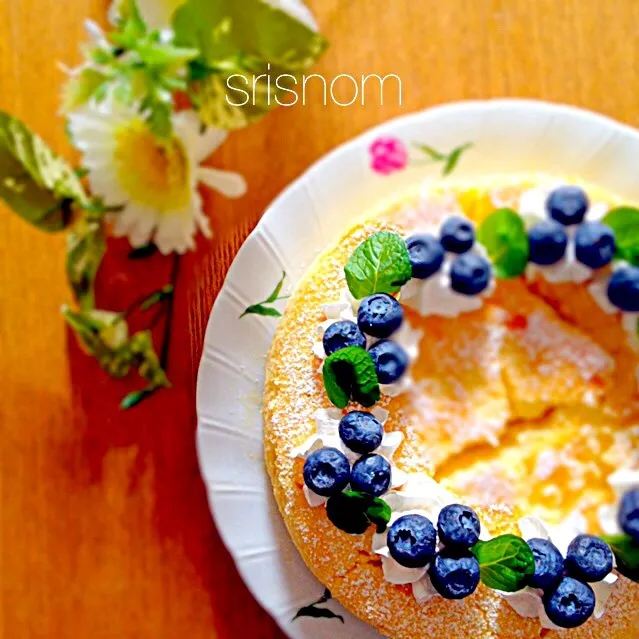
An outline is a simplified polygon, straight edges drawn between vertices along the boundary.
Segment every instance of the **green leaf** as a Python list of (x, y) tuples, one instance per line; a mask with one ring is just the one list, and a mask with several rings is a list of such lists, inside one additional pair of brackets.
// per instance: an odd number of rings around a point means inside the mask
[(281, 317), (282, 313), (278, 310), (267, 305), (288, 298), (285, 296), (280, 296), (286, 276), (286, 272), (282, 272), (282, 276), (269, 296), (261, 302), (248, 306), (240, 316), (240, 319), (247, 315), (252, 314), (274, 317)]
[(375, 293), (397, 293), (401, 288), (412, 276), (412, 270), (409, 254), (405, 242), (398, 234), (387, 231), (381, 231), (371, 236), (356, 248), (346, 265), (345, 270), (346, 280), (351, 294), (357, 299), (361, 299)]
[(523, 219), (512, 209), (499, 209), (490, 214), (479, 227), (477, 233), (477, 239), (485, 247), (494, 266), (496, 276), (503, 279), (513, 278), (521, 275), (524, 271), (528, 262), (529, 254), (529, 241)]
[(67, 239), (66, 268), (67, 276), (75, 297), (81, 309), (86, 310), (92, 309), (95, 305), (94, 294), (94, 283), (96, 275), (106, 249), (106, 238), (102, 218), (85, 214), (72, 228)]
[(131, 392), (124, 397), (120, 403), (120, 408), (123, 410), (127, 410), (134, 407), (152, 395), (159, 388), (155, 387), (146, 387), (146, 388), (136, 391)]
[(619, 534), (621, 535), (602, 536), (602, 538), (611, 548), (616, 558), (618, 572), (633, 581), (639, 582), (639, 542), (633, 539), (628, 534)]
[(358, 491), (347, 490), (329, 498), (327, 505), (327, 514), (331, 522), (338, 528), (349, 534), (363, 534), (371, 524), (375, 525), (378, 533), (384, 532), (391, 518), (391, 508), (383, 499), (371, 496)]
[(474, 145), (471, 143), (467, 143), (463, 145), (454, 149), (450, 154), (446, 160), (443, 169), (443, 175), (446, 176), (453, 172), (457, 165), (460, 159), (462, 154), (468, 149), (469, 149)]
[[(243, 0), (239, 2), (224, 0), (188, 0), (174, 13), (173, 26), (176, 36), (175, 43), (179, 46), (199, 49), (201, 54), (193, 80), (197, 80), (192, 89), (193, 100), (198, 106), (202, 120), (207, 124), (227, 129), (240, 128), (261, 117), (277, 106), (279, 101), (286, 104), (291, 103), (291, 92), (299, 77), (310, 67), (328, 46), (325, 38), (280, 9), (262, 0)], [(202, 74), (201, 69), (217, 69), (213, 74)], [(220, 69), (220, 61), (225, 61), (224, 69)]]
[(328, 589), (325, 589), (323, 595), (316, 601), (299, 609), (293, 618), (292, 621), (302, 617), (322, 618), (331, 619), (338, 619), (344, 624), (344, 619), (342, 615), (337, 614), (327, 608), (318, 608), (317, 606), (321, 605), (332, 599), (332, 595)]
[(0, 111), (0, 177), (0, 197), (22, 218), (41, 229), (47, 231), (58, 231), (66, 227), (70, 222), (73, 203), (84, 204), (87, 200), (82, 184), (72, 168), (59, 156), (54, 153), (46, 143), (23, 123), (4, 112)]
[(369, 353), (363, 348), (356, 346), (351, 346), (339, 350), (333, 353), (325, 360), (323, 368), (323, 380), (330, 401), (339, 408), (345, 408), (351, 399), (365, 407), (371, 407), (379, 400), (380, 396), (379, 382), (373, 361)]
[(621, 259), (625, 260), (634, 265), (639, 267), (639, 210), (631, 207), (620, 207), (610, 210), (602, 220), (602, 222), (611, 228), (615, 234), (616, 256)]
[(62, 95), (62, 104), (61, 108), (63, 113), (67, 113), (76, 110), (80, 107), (85, 105), (94, 95), (108, 80), (108, 76), (94, 67), (87, 66), (72, 73), (63, 88)]
[(440, 152), (428, 145), (424, 144), (417, 144), (417, 143), (413, 145), (419, 150), (429, 157), (433, 162), (443, 162), (447, 161), (448, 157), (445, 153)]
[(480, 541), (470, 549), (480, 563), (480, 574), (482, 583), (490, 588), (507, 592), (515, 592), (525, 588), (528, 577), (533, 574), (535, 569), (534, 556), (528, 545), (523, 539), (511, 534), (506, 534), (494, 538), (488, 541)]

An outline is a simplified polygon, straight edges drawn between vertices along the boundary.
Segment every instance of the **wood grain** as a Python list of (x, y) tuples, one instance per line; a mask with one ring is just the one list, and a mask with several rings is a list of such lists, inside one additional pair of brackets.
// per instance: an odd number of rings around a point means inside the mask
[[(323, 106), (320, 93), (309, 93), (306, 105), (280, 109), (255, 126), (238, 133), (210, 160), (212, 165), (243, 171), (251, 189), (241, 202), (206, 195), (216, 234), (212, 242), (200, 241), (198, 251), (181, 259), (168, 370), (175, 387), (125, 415), (117, 410), (117, 400), (137, 384), (136, 380), (114, 381), (105, 378), (91, 359), (85, 357), (66, 333), (57, 310), (69, 297), (63, 274), (64, 237), (41, 234), (0, 208), (0, 614), (1, 637), (64, 639), (71, 637), (152, 639), (158, 637), (223, 638), (237, 636), (265, 639), (282, 636), (244, 587), (211, 521), (197, 466), (193, 441), (195, 379), (206, 322), (213, 302), (235, 253), (274, 196), (325, 152), (368, 127), (396, 115), (451, 100), (505, 96), (534, 97), (585, 106), (632, 124), (639, 124), (639, 49), (636, 45), (637, 3), (600, 0), (393, 0), (315, 0), (310, 3), (332, 46), (316, 69), (330, 78), (340, 73), (397, 73), (403, 82), (402, 105), (392, 94), (383, 106), (369, 99), (365, 106)], [(62, 75), (55, 62), (76, 63), (85, 16), (104, 21), (104, 0), (19, 0), (0, 4), (0, 107), (21, 117), (68, 157), (73, 157), (56, 114)], [(100, 275), (99, 300), (104, 307), (122, 308), (133, 298), (162, 284), (169, 276), (172, 261), (159, 258), (131, 265), (124, 243), (114, 243)]]

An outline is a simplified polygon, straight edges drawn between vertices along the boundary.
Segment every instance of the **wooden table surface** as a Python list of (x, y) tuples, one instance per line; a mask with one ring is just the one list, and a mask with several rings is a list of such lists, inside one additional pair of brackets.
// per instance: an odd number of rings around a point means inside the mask
[[(211, 521), (195, 457), (195, 379), (207, 316), (233, 257), (271, 199), (315, 160), (341, 142), (392, 116), (445, 101), (498, 96), (536, 97), (588, 107), (635, 125), (639, 124), (639, 45), (636, 37), (639, 3), (625, 0), (315, 0), (310, 3), (332, 46), (316, 69), (328, 77), (343, 73), (397, 73), (403, 81), (403, 105), (394, 98), (346, 108), (323, 105), (317, 96), (305, 106), (280, 109), (259, 124), (236, 134), (213, 158), (211, 164), (244, 172), (251, 190), (240, 202), (207, 197), (216, 235), (213, 241), (199, 241), (198, 251), (180, 260), (168, 371), (175, 386), (126, 414), (116, 408), (119, 398), (138, 384), (137, 380), (113, 381), (103, 375), (93, 360), (84, 356), (64, 329), (58, 310), (69, 297), (63, 273), (64, 237), (42, 234), (0, 208), (0, 634), (8, 639), (131, 638), (265, 638), (282, 636), (244, 587)], [(57, 111), (62, 74), (56, 62), (76, 63), (86, 16), (104, 22), (105, 0), (6, 0), (0, 4), (0, 108), (15, 113), (42, 134), (57, 149), (72, 158)], [(166, 282), (172, 258), (128, 263), (124, 243), (115, 244), (100, 274), (99, 302), (106, 307), (122, 309), (129, 300)]]

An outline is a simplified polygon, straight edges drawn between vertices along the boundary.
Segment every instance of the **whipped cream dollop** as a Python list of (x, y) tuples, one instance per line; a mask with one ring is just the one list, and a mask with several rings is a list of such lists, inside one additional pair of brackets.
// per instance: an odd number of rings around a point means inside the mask
[[(384, 498), (393, 511), (388, 526), (389, 527), (402, 516), (410, 514), (419, 514), (425, 516), (436, 526), (440, 511), (446, 506), (458, 502), (454, 495), (425, 473), (412, 473), (407, 475), (407, 479), (401, 489), (387, 493)], [(428, 573), (429, 565), (422, 568), (408, 568), (398, 563), (390, 554), (387, 542), (388, 529), (383, 533), (377, 533), (373, 536), (372, 545), (373, 552), (382, 557), (382, 567), (385, 580), (393, 584), (411, 584), (414, 596), (418, 603), (423, 603), (434, 597), (442, 596), (434, 589)], [(482, 539), (490, 538), (483, 530)], [(438, 542), (438, 550), (443, 546)]]
[[(465, 295), (454, 291), (451, 287), (450, 273), (453, 261), (460, 255), (454, 253), (446, 252), (441, 269), (426, 279), (413, 278), (402, 288), (401, 297), (401, 302), (414, 309), (422, 316), (434, 315), (444, 317), (456, 317), (463, 313), (471, 312), (479, 309), (484, 304), (484, 299), (492, 294), (495, 288), (494, 278), (492, 278), (488, 287), (478, 295)], [(469, 252), (487, 258), (487, 252), (481, 244), (476, 241)], [(415, 235), (422, 234), (429, 234), (437, 236), (439, 230), (431, 229), (415, 231)]]
[[(526, 540), (537, 538), (550, 540), (565, 557), (569, 545), (577, 535), (587, 532), (587, 523), (584, 516), (576, 510), (557, 526), (551, 526), (536, 516), (529, 516), (521, 518), (518, 522), (522, 538)], [(543, 628), (554, 630), (564, 630), (549, 619), (543, 604), (543, 590), (534, 588), (526, 587), (522, 590), (512, 593), (497, 591), (521, 617), (538, 618)], [(606, 604), (618, 579), (617, 575), (611, 572), (602, 581), (590, 584), (595, 596), (595, 604), (594, 617), (599, 618), (604, 614)]]
[[(315, 414), (316, 432), (305, 440), (302, 444), (291, 451), (290, 456), (294, 458), (301, 458), (305, 459), (312, 453), (324, 447), (331, 447), (342, 451), (352, 465), (362, 456), (346, 447), (339, 435), (339, 425), (344, 413), (338, 408), (318, 409)], [(405, 483), (407, 475), (393, 463), (393, 458), (404, 437), (402, 431), (384, 432), (381, 444), (374, 452), (385, 458), (391, 464), (391, 490), (401, 486)], [(303, 491), (308, 503), (312, 507), (317, 507), (326, 503), (327, 498), (316, 494), (304, 484)], [(384, 426), (388, 418), (389, 412), (379, 407), (375, 407), (370, 411)]]
[(623, 534), (618, 522), (618, 514), (620, 502), (624, 494), (629, 490), (639, 488), (639, 469), (622, 468), (617, 470), (608, 477), (608, 482), (615, 494), (616, 498), (614, 504), (600, 506), (598, 510), (598, 517), (599, 523), (604, 534), (609, 535)]
[[(321, 304), (321, 308), (327, 319), (317, 326), (318, 340), (313, 345), (312, 349), (315, 356), (322, 360), (321, 372), (326, 355), (323, 345), (322, 339), (327, 328), (337, 321), (351, 321), (357, 324), (357, 312), (361, 303), (352, 296), (347, 287), (341, 291), (339, 300)], [(405, 317), (401, 326), (390, 338), (404, 349), (408, 356), (409, 366), (405, 374), (398, 380), (391, 384), (380, 384), (380, 392), (384, 395), (394, 397), (408, 390), (413, 384), (413, 380), (410, 374), (410, 368), (419, 355), (419, 346), (423, 333), (419, 330), (412, 327)], [(367, 335), (367, 349), (380, 340)]]
[[(568, 238), (568, 245), (564, 257), (554, 265), (540, 265), (529, 263), (525, 272), (527, 279), (533, 279), (539, 274), (550, 283), (562, 283), (566, 282), (583, 283), (592, 278), (595, 271), (576, 260), (575, 234), (579, 225), (565, 227)], [(555, 183), (523, 191), (519, 200), (517, 208), (528, 229), (549, 217), (546, 207), (547, 200), (551, 192), (561, 184)], [(589, 207), (585, 217), (585, 221), (600, 221), (608, 211), (608, 204), (601, 202), (594, 202)]]

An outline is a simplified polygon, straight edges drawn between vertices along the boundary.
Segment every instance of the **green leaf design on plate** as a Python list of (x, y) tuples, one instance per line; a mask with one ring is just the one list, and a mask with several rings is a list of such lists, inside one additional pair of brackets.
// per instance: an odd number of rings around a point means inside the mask
[(292, 621), (302, 617), (306, 617), (332, 619), (338, 619), (344, 624), (344, 619), (342, 615), (337, 614), (327, 608), (318, 608), (318, 606), (323, 604), (332, 599), (332, 595), (328, 589), (325, 589), (323, 595), (316, 601), (299, 609)]
[(447, 176), (453, 172), (457, 166), (461, 158), (462, 154), (473, 146), (473, 142), (468, 142), (457, 147), (448, 153), (444, 153), (435, 149), (435, 148), (426, 144), (417, 143), (413, 146), (426, 155), (433, 162), (438, 163), (442, 163), (442, 175)]
[(351, 294), (357, 299), (361, 299), (375, 293), (397, 293), (403, 285), (411, 279), (412, 273), (410, 258), (406, 244), (402, 237), (395, 233), (388, 231), (381, 231), (371, 236), (356, 248), (345, 267), (346, 280)]
[(64, 159), (54, 153), (46, 143), (23, 123), (4, 112), (0, 112), (0, 185), (0, 196), (14, 212), (27, 221), (43, 230), (52, 232), (61, 230), (70, 223), (72, 206), (74, 202), (84, 206), (88, 201), (80, 180)]
[(496, 276), (503, 279), (513, 278), (521, 275), (524, 271), (528, 262), (529, 254), (529, 242), (524, 222), (520, 215), (513, 210), (504, 208), (494, 211), (482, 222), (477, 231), (477, 239), (486, 249), (493, 264)]
[(373, 361), (369, 353), (363, 348), (356, 346), (351, 346), (339, 350), (333, 353), (325, 360), (323, 368), (323, 380), (330, 401), (339, 408), (345, 408), (351, 399), (365, 407), (371, 407), (379, 400), (380, 396), (379, 382)]
[(632, 207), (618, 207), (608, 212), (602, 220), (602, 222), (610, 227), (615, 234), (616, 256), (621, 259), (625, 260), (634, 265), (639, 267), (639, 210)]
[(248, 306), (240, 316), (240, 319), (247, 315), (252, 314), (274, 317), (281, 317), (282, 313), (278, 310), (267, 305), (283, 300), (288, 299), (288, 296), (280, 296), (286, 276), (286, 272), (283, 272), (282, 276), (269, 296), (264, 301)]
[(628, 534), (619, 534), (621, 535), (602, 536), (602, 538), (611, 548), (616, 558), (618, 572), (635, 582), (639, 582), (639, 542), (634, 540)]
[(533, 554), (528, 545), (523, 539), (511, 534), (506, 534), (494, 538), (488, 541), (480, 541), (470, 549), (479, 561), (481, 580), (487, 587), (506, 592), (515, 592), (525, 587), (528, 577), (534, 573), (535, 566)]
[[(191, 64), (192, 97), (205, 124), (228, 129), (240, 128), (261, 117), (277, 106), (290, 103), (297, 78), (310, 68), (327, 47), (325, 38), (283, 11), (262, 0), (243, 0), (237, 3), (224, 0), (188, 0), (174, 13), (173, 22), (177, 45), (198, 48), (202, 54), (195, 64)], [(253, 82), (259, 76), (263, 76), (257, 81), (253, 92)]]
[(76, 299), (81, 309), (86, 310), (94, 308), (94, 283), (96, 275), (106, 249), (106, 239), (102, 219), (98, 216), (85, 214), (72, 228), (67, 238), (66, 273)]

